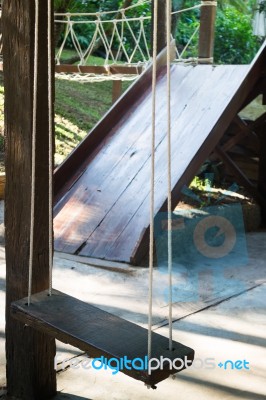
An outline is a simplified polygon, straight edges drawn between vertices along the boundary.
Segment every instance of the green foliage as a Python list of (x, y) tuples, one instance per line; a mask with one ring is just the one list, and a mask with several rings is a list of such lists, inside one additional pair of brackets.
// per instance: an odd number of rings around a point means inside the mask
[(244, 14), (233, 7), (229, 6), (222, 10), (218, 10), (216, 22), (215, 42), (214, 51), (214, 58), (216, 63), (227, 64), (241, 64), (250, 63), (259, 48), (259, 41), (252, 33), (252, 24), (251, 15)]
[(208, 191), (210, 187), (211, 187), (213, 182), (210, 179), (207, 175), (202, 178), (198, 176), (195, 176), (192, 181), (189, 187), (189, 188), (198, 190), (199, 191)]
[[(215, 63), (234, 64), (242, 64), (249, 63), (256, 53), (259, 47), (259, 39), (252, 34), (252, 12), (255, 6), (255, 0), (219, 0), (216, 23), (214, 55)], [(115, 11), (125, 4), (125, 0), (54, 0), (57, 8), (68, 7), (65, 11), (78, 12)], [(200, 14), (200, 9), (194, 10), (176, 15), (173, 22), (177, 27), (175, 36), (178, 50), (181, 52), (188, 42), (192, 34), (199, 24)], [(87, 48), (92, 38), (94, 31), (94, 27), (89, 24), (77, 24), (74, 29), (82, 48)], [(128, 17), (146, 16), (151, 14), (150, 4), (144, 4), (127, 12)], [(183, 57), (197, 57), (198, 53), (198, 34), (196, 34)], [(135, 44), (131, 33), (125, 28), (123, 44), (129, 54), (134, 48)], [(173, 0), (173, 10), (183, 9), (194, 5), (196, 3), (192, 0)], [(146, 38), (151, 37), (151, 21), (145, 21)], [(136, 37), (138, 37), (140, 27), (138, 22), (132, 24), (132, 29)], [(66, 44), (66, 48), (73, 49), (73, 44), (70, 37)], [(107, 14), (105, 17), (106, 20), (113, 18), (114, 14)], [(114, 41), (113, 48), (118, 48), (119, 44)], [(138, 60), (139, 54), (136, 53), (134, 61)], [(139, 46), (144, 49), (144, 42), (142, 41)], [(108, 33), (108, 22), (105, 27)], [(63, 32), (61, 32), (61, 41), (63, 37)], [(133, 0), (132, 5), (138, 1)], [(110, 24), (110, 32), (113, 28)], [(100, 51), (104, 52), (103, 47)]]
[[(177, 26), (176, 37), (176, 43), (178, 51), (181, 52), (184, 47), (186, 46), (195, 30), (199, 25), (199, 10), (198, 9), (181, 14)], [(184, 56), (185, 57), (197, 57), (198, 53), (198, 32), (193, 38)], [(186, 4), (186, 8), (187, 7), (191, 6)]]

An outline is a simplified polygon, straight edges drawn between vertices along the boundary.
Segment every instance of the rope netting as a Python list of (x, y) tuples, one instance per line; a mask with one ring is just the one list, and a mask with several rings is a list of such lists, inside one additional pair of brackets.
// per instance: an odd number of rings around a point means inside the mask
[[(55, 25), (63, 38), (56, 52), (56, 78), (65, 79), (83, 82), (109, 80), (134, 80), (149, 64), (151, 60), (151, 51), (150, 47), (151, 37), (151, 15), (142, 14), (138, 16), (138, 7), (145, 5), (151, 8), (151, 0), (141, 0), (130, 7), (113, 11), (108, 11), (93, 13), (79, 13), (55, 14)], [(198, 20), (193, 26), (191, 31), (186, 39), (186, 44), (182, 46), (176, 45), (176, 62), (195, 62), (196, 58), (186, 57), (189, 47), (198, 37), (200, 23)], [(178, 14), (198, 9), (205, 5), (216, 5), (216, 1), (205, 1), (184, 9), (172, 12), (173, 17)], [(87, 32), (87, 37), (80, 35), (80, 31)], [(67, 68), (67, 64), (73, 64), (72, 68)], [(69, 56), (69, 48), (73, 50)], [(101, 55), (95, 59), (94, 55)], [(101, 59), (101, 65), (98, 64)]]
[[(85, 82), (109, 80), (134, 80), (148, 66), (152, 59), (151, 52), (151, 26), (152, 22), (151, 11), (151, 0), (140, 0), (128, 7), (112, 11), (101, 11), (94, 13), (54, 13), (56, 54), (55, 58), (57, 78), (81, 82)], [(191, 49), (198, 42), (200, 24), (199, 17), (191, 23), (189, 13), (204, 6), (216, 6), (217, 2), (212, 0), (197, 1), (194, 6), (171, 12), (172, 19), (179, 18), (178, 14), (188, 13), (188, 28), (180, 43), (176, 39), (176, 56), (174, 62), (191, 63), (196, 63), (198, 59), (197, 54), (192, 54)], [(1, 61), (2, 33), (0, 29), (0, 63)], [(175, 38), (179, 35), (174, 34)]]

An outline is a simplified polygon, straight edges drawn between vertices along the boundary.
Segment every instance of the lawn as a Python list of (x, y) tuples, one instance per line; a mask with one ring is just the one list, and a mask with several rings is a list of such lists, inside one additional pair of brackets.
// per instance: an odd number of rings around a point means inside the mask
[[(55, 162), (58, 166), (64, 159), (78, 144), (108, 110), (112, 104), (112, 81), (80, 83), (66, 80), (56, 79), (55, 82), (55, 141), (56, 147)], [(4, 149), (3, 130), (4, 132), (4, 98), (3, 75), (0, 73), (0, 152), (3, 153)], [(129, 86), (129, 82), (123, 82), (123, 91)]]

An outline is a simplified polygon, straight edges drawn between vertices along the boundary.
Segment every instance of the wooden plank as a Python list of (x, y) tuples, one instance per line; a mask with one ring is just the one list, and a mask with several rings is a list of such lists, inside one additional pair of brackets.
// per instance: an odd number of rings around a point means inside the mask
[[(100, 225), (87, 240), (87, 244), (80, 252), (81, 255), (89, 254), (94, 257), (98, 257), (105, 258), (105, 255), (129, 222), (150, 192), (150, 187), (147, 183), (147, 178), (150, 173), (150, 146), (146, 145), (150, 143), (150, 131), (146, 133), (145, 143), (148, 150), (147, 162), (134, 178), (131, 183), (113, 206), (109, 213), (104, 218)], [(174, 114), (173, 121), (173, 126), (178, 119), (181, 125), (175, 131), (174, 139), (176, 140), (189, 123), (191, 119), (189, 107), (193, 105), (187, 103), (194, 98), (202, 97), (199, 95), (203, 90), (204, 84), (211, 72), (212, 67), (208, 67), (195, 79), (195, 71), (194, 67), (186, 78), (181, 80), (180, 74), (186, 67), (173, 68), (172, 74), (173, 80), (173, 92), (179, 91), (179, 95), (173, 98), (172, 109)], [(166, 192), (165, 183), (167, 179), (166, 140), (166, 116), (164, 111), (166, 111), (164, 94), (165, 90), (165, 84), (161, 85), (160, 82), (157, 87), (158, 99), (158, 109), (162, 110), (157, 115), (156, 129), (157, 133), (156, 166), (157, 174), (157, 180), (161, 182), (161, 187), (156, 195), (156, 202), (159, 203), (164, 199)], [(173, 147), (180, 148), (180, 152), (184, 152), (184, 143), (178, 143), (178, 146), (173, 140)], [(148, 223), (146, 217), (142, 223)], [(122, 214), (121, 210), (127, 210)], [(149, 104), (149, 110), (152, 104)], [(183, 84), (179, 84), (180, 80)]]
[[(189, 183), (202, 163), (208, 156), (209, 148), (205, 146), (205, 153), (201, 151), (201, 158), (198, 157), (198, 150), (201, 146), (202, 142), (207, 138), (211, 129), (215, 126), (222, 110), (227, 107), (228, 99), (234, 92), (231, 82), (231, 95), (227, 87), (220, 89), (221, 94), (217, 100), (216, 95), (211, 89), (212, 85), (223, 86), (226, 79), (221, 79), (221, 77), (227, 70), (228, 85), (235, 72), (241, 81), (241, 74), (237, 67), (220, 68), (214, 68), (213, 74), (217, 79), (211, 77), (211, 73), (212, 67), (204, 66), (199, 67), (206, 70), (208, 79), (206, 79), (205, 85), (200, 84), (200, 90), (195, 97), (191, 97), (185, 109), (181, 119), (174, 120), (173, 125), (173, 149), (172, 158), (173, 166), (178, 166), (178, 168), (173, 168), (173, 187), (175, 191), (173, 195), (173, 207), (177, 201), (183, 185)], [(130, 258), (141, 233), (144, 227), (149, 227), (149, 187), (141, 188), (141, 201), (138, 202), (139, 193), (134, 198), (138, 206), (133, 216), (128, 219), (128, 225), (124, 224), (116, 238), (112, 237), (112, 242), (110, 248), (107, 247), (104, 254), (107, 259), (120, 260), (139, 264), (140, 260)], [(166, 140), (161, 144), (160, 154), (156, 155), (157, 163), (157, 174), (155, 190), (156, 194), (156, 201), (155, 212), (161, 210), (165, 210), (166, 205), (165, 201), (166, 195)], [(181, 178), (186, 171), (189, 163), (197, 155), (196, 165), (193, 165), (193, 169), (187, 177)], [(86, 247), (84, 247), (80, 254), (85, 255)], [(190, 118), (196, 108), (199, 111), (193, 115), (193, 119)], [(196, 83), (200, 78), (195, 75), (194, 80)], [(203, 104), (202, 97), (205, 92), (205, 101)], [(209, 112), (207, 115), (205, 106), (209, 108)], [(245, 74), (245, 66), (241, 71)], [(92, 254), (96, 257), (96, 252)], [(234, 84), (238, 85), (237, 80)], [(146, 244), (143, 245), (147, 248)]]
[(252, 183), (234, 162), (218, 145), (215, 149), (215, 151), (228, 168), (237, 179), (240, 183), (240, 184), (246, 188), (259, 203), (263, 206), (265, 206), (266, 202), (266, 201), (261, 195), (258, 191), (255, 185), (252, 184)]
[[(129, 111), (151, 85), (152, 73), (152, 66), (146, 69), (137, 81), (120, 97), (119, 101), (114, 104), (109, 111), (77, 147), (56, 170), (54, 176), (54, 188), (55, 204), (60, 200), (75, 181), (83, 172), (87, 165), (88, 159), (99, 145), (103, 143), (105, 137), (109, 134), (111, 129), (118, 123), (126, 112)], [(160, 67), (165, 65), (166, 61), (166, 55), (165, 51), (162, 51), (157, 58), (158, 71)]]
[(261, 124), (257, 129), (260, 139), (259, 165), (258, 187), (258, 191), (265, 201), (265, 202), (262, 208), (262, 216), (264, 227), (266, 223), (266, 133), (266, 116), (264, 116), (264, 124)]
[(112, 96), (112, 103), (114, 103), (118, 100), (122, 93), (122, 81), (120, 80), (115, 80), (113, 81)]
[(234, 136), (229, 139), (222, 147), (225, 152), (232, 148), (233, 147), (246, 136), (249, 135), (255, 136), (255, 139), (258, 139), (252, 130), (252, 126), (247, 124), (238, 116), (237, 115), (234, 119), (234, 123), (238, 126), (239, 130), (239, 131), (234, 134)]
[[(87, 353), (90, 357), (95, 358), (106, 357), (109, 361), (112, 357), (119, 360), (125, 357), (129, 360), (136, 358), (144, 360), (147, 355), (147, 330), (135, 324), (120, 318), (93, 306), (53, 289), (52, 296), (48, 296), (48, 291), (44, 291), (35, 295), (30, 306), (27, 305), (27, 298), (23, 299), (12, 304), (11, 309), (12, 316), (31, 327), (55, 338), (61, 341), (72, 345)], [(188, 360), (194, 360), (194, 350), (177, 342), (173, 342), (173, 351), (168, 351), (169, 341), (167, 338), (153, 332), (152, 337), (152, 357), (160, 359), (161, 356), (170, 358), (172, 360), (179, 358), (184, 360), (186, 356)], [(132, 366), (132, 369), (121, 368), (121, 371), (133, 378), (152, 386), (165, 379), (170, 375), (179, 371), (174, 368), (171, 371), (167, 362), (165, 362), (163, 370), (157, 369), (148, 374), (148, 369), (138, 370)], [(178, 369), (181, 363), (177, 363)]]
[[(24, 326), (10, 316), (10, 305), (12, 301), (26, 297), (28, 290), (29, 252), (31, 209), (31, 163), (33, 104), (33, 78), (35, 2), (30, 0), (19, 1), (15, 0), (4, 0), (3, 5), (2, 21), (4, 33), (3, 44), (5, 99), (6, 175), (5, 212), (6, 268), (6, 340), (7, 380), (8, 392), (11, 398), (35, 399), (46, 400), (56, 394), (56, 374), (54, 368), (54, 359), (56, 351), (55, 341), (43, 334), (30, 329), (25, 331)], [(33, 237), (34, 245), (33, 255), (34, 265), (32, 287), (33, 293), (43, 290), (48, 287), (49, 280), (48, 251), (49, 246), (48, 223), (48, 81), (47, 73), (48, 69), (47, 31), (48, 27), (48, 0), (43, 0), (38, 3), (40, 8), (38, 44), (39, 42), (40, 55), (38, 59), (38, 76), (36, 158), (35, 225)]]
[[(180, 139), (183, 144), (177, 141), (174, 147), (176, 162), (172, 165), (178, 165), (178, 170), (173, 179), (173, 198), (177, 200), (183, 185), (188, 183), (220, 139), (234, 117), (243, 101), (255, 83), (264, 67), (263, 61), (265, 56), (265, 45), (251, 66), (225, 66), (215, 67), (199, 93), (195, 96), (194, 88), (186, 94), (186, 103), (182, 112), (183, 126), (178, 117), (174, 120), (176, 124), (176, 138), (181, 133)], [(102, 253), (99, 257), (120, 261), (129, 262), (132, 252), (136, 250), (136, 243), (138, 243), (143, 232), (143, 228), (148, 229), (148, 192), (144, 169), (149, 177), (148, 159), (139, 165), (139, 174), (133, 173), (125, 190), (120, 191), (116, 201), (113, 193), (114, 189), (111, 184), (109, 190), (112, 197), (109, 202), (109, 210), (105, 209), (105, 216), (92, 208), (93, 216), (98, 215), (98, 224), (91, 230), (92, 226), (86, 231), (82, 230), (80, 239), (84, 240), (87, 232), (88, 238), (95, 229), (95, 236), (91, 238), (87, 248), (82, 244), (81, 248), (76, 247), (80, 255), (99, 256), (101, 247)], [(158, 209), (163, 210), (166, 204), (162, 195), (164, 191), (164, 172), (158, 178), (156, 189), (158, 196)], [(194, 67), (194, 86), (197, 87), (204, 66)], [(166, 146), (165, 141), (160, 139), (157, 158), (161, 163), (164, 157), (160, 154)], [(111, 229), (103, 229), (105, 222), (105, 218), (109, 218)], [(78, 206), (84, 201), (78, 197), (71, 206)], [(163, 101), (158, 115), (159, 119), (164, 115)], [(78, 238), (80, 232), (78, 226), (73, 232), (73, 236)], [(83, 222), (86, 229), (86, 214), (83, 215)], [(139, 186), (134, 181), (141, 177)], [(135, 191), (128, 190), (132, 183)], [(212, 90), (216, 87), (219, 96)], [(166, 163), (162, 163), (161, 172), (163, 170)], [(140, 112), (135, 107), (134, 114)], [(116, 208), (119, 212), (110, 213)], [(135, 163), (139, 163), (138, 154)], [(80, 185), (75, 195), (81, 190)], [(179, 65), (174, 68), (184, 68)], [(121, 123), (126, 125), (126, 119)], [(121, 200), (127, 198), (127, 203)], [(123, 177), (121, 171), (118, 176)], [(178, 83), (178, 74), (175, 79)], [(148, 95), (148, 89), (144, 96)], [(134, 202), (137, 206), (134, 210)], [(97, 252), (92, 248), (98, 248)], [(175, 149), (179, 149), (180, 153)]]
[[(265, 76), (263, 76), (259, 78), (258, 81), (251, 90), (250, 92), (241, 106), (242, 107), (238, 110), (240, 111), (244, 108), (260, 95), (266, 92), (266, 80)], [(263, 75), (263, 71), (262, 74), (260, 75)]]
[(77, 73), (88, 74), (99, 74), (108, 75), (112, 74), (114, 75), (118, 74), (129, 75), (140, 75), (143, 71), (143, 67), (141, 66), (133, 66), (115, 65), (111, 65), (106, 67), (104, 66), (83, 66), (73, 65), (61, 64), (55, 66), (55, 72), (60, 73), (74, 73), (79, 74)]
[(199, 63), (203, 63), (210, 64), (213, 62), (213, 58), (214, 36), (215, 29), (216, 9), (217, 6), (214, 3), (209, 5), (207, 0), (203, 0), (202, 5), (200, 12), (200, 20), (199, 43)]
[(56, 251), (55, 256), (63, 260), (68, 260), (77, 263), (83, 264), (101, 269), (128, 274), (132, 274), (137, 270), (134, 268), (129, 264), (109, 261), (107, 260), (102, 260), (90, 257), (87, 257), (69, 254), (67, 253), (63, 253), (57, 252)]
[[(151, 92), (149, 92), (137, 106), (134, 113), (128, 113), (124, 115), (120, 125), (114, 128), (115, 135), (110, 137), (106, 140), (104, 149), (97, 153), (82, 176), (71, 189), (65, 198), (55, 209), (56, 216), (54, 221), (55, 233), (55, 250), (75, 253), (101, 222), (109, 211), (117, 201), (123, 192), (127, 189), (146, 163), (150, 156), (148, 141), (150, 130), (150, 120), (146, 118), (150, 110)], [(182, 68), (181, 78), (185, 78), (193, 68)], [(165, 125), (165, 109), (160, 116), (159, 127)], [(140, 185), (146, 184), (147, 175), (142, 175)], [(158, 142), (165, 134), (165, 130), (159, 130)], [(166, 85), (164, 73), (160, 84)], [(186, 103), (180, 102), (180, 112)], [(174, 104), (178, 107), (178, 100)], [(90, 208), (94, 212), (89, 212)]]

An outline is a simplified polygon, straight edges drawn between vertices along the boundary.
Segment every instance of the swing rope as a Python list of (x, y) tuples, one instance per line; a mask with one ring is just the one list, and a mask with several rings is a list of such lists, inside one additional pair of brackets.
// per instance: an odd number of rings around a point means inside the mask
[(31, 305), (32, 285), (33, 261), (34, 241), (35, 215), (35, 194), (36, 180), (35, 176), (36, 168), (36, 144), (37, 122), (37, 98), (38, 70), (38, 54), (39, 50), (38, 46), (39, 24), (39, 0), (35, 0), (35, 18), (34, 41), (34, 56), (33, 79), (33, 109), (32, 132), (32, 142), (31, 161), (32, 165), (31, 172), (31, 202), (30, 225), (30, 237), (29, 260), (29, 266), (28, 289), (28, 305)]
[(53, 13), (52, 7), (51, 0), (48, 0), (48, 30), (47, 34), (48, 40), (48, 100), (48, 116), (49, 124), (48, 128), (49, 140), (49, 194), (48, 192), (49, 200), (49, 250), (49, 294), (51, 297), (52, 291), (52, 279), (53, 257), (53, 98), (52, 81), (53, 77), (52, 62), (52, 33)]
[[(28, 295), (28, 305), (31, 305), (32, 289), (32, 277), (33, 269), (34, 247), (35, 212), (36, 169), (36, 146), (37, 124), (37, 107), (38, 85), (38, 66), (39, 46), (38, 42), (39, 30), (39, 0), (35, 0), (35, 18), (34, 41), (34, 56), (33, 79), (33, 110), (32, 133), (32, 141), (31, 162), (32, 166), (31, 171), (31, 203), (30, 226), (30, 238), (29, 261)], [(49, 156), (49, 174), (48, 205), (49, 209), (48, 224), (49, 235), (48, 242), (49, 284), (49, 296), (52, 292), (52, 277), (53, 255), (53, 100), (52, 81), (53, 77), (52, 64), (52, 20), (53, 22), (51, 1), (49, 0), (48, 3), (48, 23), (47, 40), (48, 44), (47, 48), (48, 52), (48, 108)]]
[(157, 47), (158, 25), (158, 0), (154, 0), (154, 8), (153, 13), (154, 17), (153, 28), (153, 56), (152, 79), (152, 118), (151, 141), (151, 167), (150, 190), (150, 226), (149, 249), (149, 295), (148, 318), (148, 359), (152, 358), (151, 357), (152, 347), (152, 333), (153, 307), (153, 277), (154, 255), (154, 224), (155, 194), (155, 148), (156, 114), (156, 90), (157, 68), (157, 64), (156, 60), (157, 54)]
[(166, 16), (167, 50), (167, 142), (168, 148), (167, 152), (168, 170), (168, 200), (167, 204), (168, 208), (168, 274), (169, 296), (168, 294), (169, 302), (169, 314), (168, 318), (169, 324), (169, 350), (172, 351), (173, 350), (172, 341), (172, 209), (171, 174), (171, 119), (171, 0), (166, 0)]
[[(152, 80), (152, 121), (151, 144), (151, 179), (150, 183), (151, 187), (150, 192), (150, 226), (149, 249), (149, 297), (148, 320), (148, 359), (151, 359), (152, 347), (152, 329), (153, 311), (152, 307), (153, 303), (153, 278), (154, 256), (154, 223), (155, 201), (155, 152), (156, 146), (155, 142), (156, 134), (156, 97), (157, 75), (157, 64), (156, 60), (157, 54), (158, 15), (158, 0), (154, 0), (154, 8), (153, 12), (154, 17), (153, 36), (153, 57)], [(172, 214), (171, 169), (171, 95), (171, 0), (166, 0), (166, 23), (167, 45), (166, 43), (167, 59), (167, 151), (168, 185), (168, 199), (167, 203), (168, 217), (168, 269), (169, 313), (168, 317), (169, 329), (169, 350), (173, 351), (172, 340), (172, 267)]]
[[(148, 319), (148, 357), (150, 360), (152, 351), (153, 287), (154, 245), (154, 225), (155, 195), (155, 155), (156, 115), (157, 64), (156, 60), (157, 52), (158, 20), (158, 0), (154, 0), (154, 14), (153, 55), (152, 84), (152, 127), (151, 150), (151, 179), (150, 183), (151, 187), (150, 202), (150, 232), (149, 255), (149, 296)], [(172, 350), (172, 233), (172, 225), (171, 212), (172, 208), (171, 189), (171, 69), (171, 1), (167, 0), (166, 6), (167, 16), (167, 124), (168, 158), (168, 262), (169, 284), (169, 350)], [(34, 64), (33, 73), (34, 77), (33, 86), (33, 110), (32, 133), (32, 158), (31, 181), (31, 204), (30, 227), (29, 281), (28, 286), (28, 305), (31, 305), (34, 240), (35, 217), (36, 161), (36, 143), (37, 123), (38, 61), (39, 47), (38, 43), (39, 27), (39, 0), (35, 0), (35, 13)], [(52, 64), (52, 9), (50, 0), (48, 1), (48, 29), (47, 33), (48, 47), (48, 116), (49, 124), (48, 128), (49, 132), (49, 191), (48, 195), (49, 211), (49, 252), (48, 256), (49, 262), (49, 294), (52, 295), (52, 277), (53, 255), (53, 100), (52, 81), (53, 77)]]

